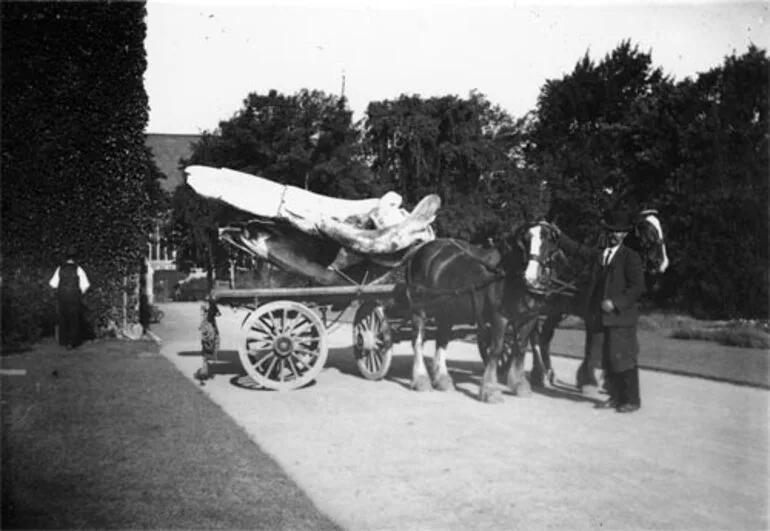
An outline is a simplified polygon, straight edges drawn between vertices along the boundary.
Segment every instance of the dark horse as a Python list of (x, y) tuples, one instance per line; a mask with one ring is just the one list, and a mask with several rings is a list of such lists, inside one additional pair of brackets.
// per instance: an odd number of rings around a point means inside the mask
[[(530, 341), (533, 352), (533, 365), (531, 375), (532, 384), (538, 386), (552, 384), (555, 378), (550, 359), (550, 344), (559, 323), (568, 315), (584, 316), (585, 310), (584, 303), (590, 265), (576, 257), (564, 257), (564, 261), (558, 266), (550, 288), (543, 296), (529, 295), (531, 308), (537, 308), (538, 319), (526, 320), (518, 330), (520, 344)], [(655, 276), (664, 273), (669, 265), (662, 226), (656, 210), (643, 210), (637, 216), (633, 231), (626, 237), (623, 244), (639, 252), (644, 264), (646, 280), (649, 287)], [(599, 386), (596, 371), (598, 360), (584, 359), (578, 369), (576, 381), (578, 387), (589, 386)], [(546, 316), (540, 327), (539, 316)]]
[[(457, 324), (476, 324), (478, 347), (485, 365), (478, 398), (484, 402), (497, 403), (503, 400), (497, 384), (505, 333), (512, 317), (521, 313), (524, 292), (541, 289), (550, 271), (548, 265), (557, 251), (557, 230), (545, 223), (523, 225), (508, 238), (500, 250), (492, 250), (485, 253), (465, 242), (452, 239), (438, 239), (424, 244), (406, 263), (406, 293), (414, 327), (413, 343), (414, 357), (411, 388), (420, 391), (432, 389), (447, 390), (455, 387), (446, 365), (446, 353), (453, 326)], [(523, 370), (523, 355), (518, 352), (506, 365), (508, 372), (508, 385), (514, 394), (525, 395), (531, 392)], [(428, 373), (424, 360), (425, 326), (428, 317), (434, 317), (436, 324), (436, 347), (432, 379)]]

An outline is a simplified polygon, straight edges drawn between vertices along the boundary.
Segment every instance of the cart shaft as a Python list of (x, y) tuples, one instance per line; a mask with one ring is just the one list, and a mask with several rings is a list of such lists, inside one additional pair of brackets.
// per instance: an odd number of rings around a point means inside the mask
[(213, 296), (217, 301), (236, 300), (256, 300), (262, 303), (272, 300), (292, 300), (305, 301), (351, 302), (355, 300), (366, 300), (388, 298), (392, 298), (397, 288), (397, 284), (384, 284), (380, 285), (299, 287), (295, 288), (267, 288), (245, 289), (222, 289), (213, 291)]

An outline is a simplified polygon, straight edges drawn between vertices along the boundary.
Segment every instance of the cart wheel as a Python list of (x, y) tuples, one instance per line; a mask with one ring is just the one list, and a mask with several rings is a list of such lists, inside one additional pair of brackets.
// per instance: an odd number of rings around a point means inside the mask
[(380, 380), (388, 373), (392, 360), (392, 347), (393, 343), (390, 324), (381, 305), (370, 302), (364, 302), (358, 309), (355, 315), (353, 329), (353, 349), (359, 371), (367, 380)]
[(290, 301), (272, 301), (258, 308), (243, 322), (239, 344), (239, 354), (242, 365), (250, 377), (258, 384), (266, 388), (283, 391), (299, 388), (313, 381), (324, 367), (328, 356), (327, 335), (326, 329), (318, 315), (303, 304)]

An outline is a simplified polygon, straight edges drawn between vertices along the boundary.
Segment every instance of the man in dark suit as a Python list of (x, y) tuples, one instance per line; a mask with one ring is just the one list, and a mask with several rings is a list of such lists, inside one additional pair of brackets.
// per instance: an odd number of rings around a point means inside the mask
[(605, 212), (601, 223), (606, 235), (607, 247), (603, 249), (585, 246), (560, 233), (560, 245), (567, 253), (576, 254), (593, 262), (588, 288), (584, 294), (583, 309), (586, 330), (585, 359), (584, 364), (587, 371), (600, 366), (604, 370), (609, 399), (599, 407), (615, 408), (618, 412), (629, 413), (638, 410), (641, 406), (639, 387), (638, 364), (639, 345), (637, 334), (637, 325), (639, 313), (638, 301), (645, 289), (642, 261), (637, 252), (623, 245), (623, 241), (632, 227), (631, 217), (627, 210)]

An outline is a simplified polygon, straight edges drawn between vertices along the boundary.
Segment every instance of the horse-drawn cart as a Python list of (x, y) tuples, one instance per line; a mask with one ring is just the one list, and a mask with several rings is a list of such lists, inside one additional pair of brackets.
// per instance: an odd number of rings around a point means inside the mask
[(440, 204), (437, 195), (426, 196), (411, 213), (400, 208), (400, 197), (390, 192), (380, 199), (344, 200), (331, 198), (231, 170), (194, 166), (187, 169), (189, 183), (200, 195), (220, 200), (254, 216), (248, 221), (220, 229), (220, 239), (256, 258), (270, 263), (310, 286), (249, 289), (214, 290), (211, 302), (250, 310), (241, 325), (238, 347), (240, 360), (248, 375), (258, 384), (268, 389), (291, 390), (304, 386), (316, 378), (328, 360), (328, 331), (355, 308), (352, 343), (358, 369), (365, 378), (375, 380), (383, 378), (390, 368), (394, 338), (391, 321), (403, 318), (405, 308), (399, 301), (400, 286), (396, 277), (401, 266), (421, 244), (434, 238), (430, 225)]

